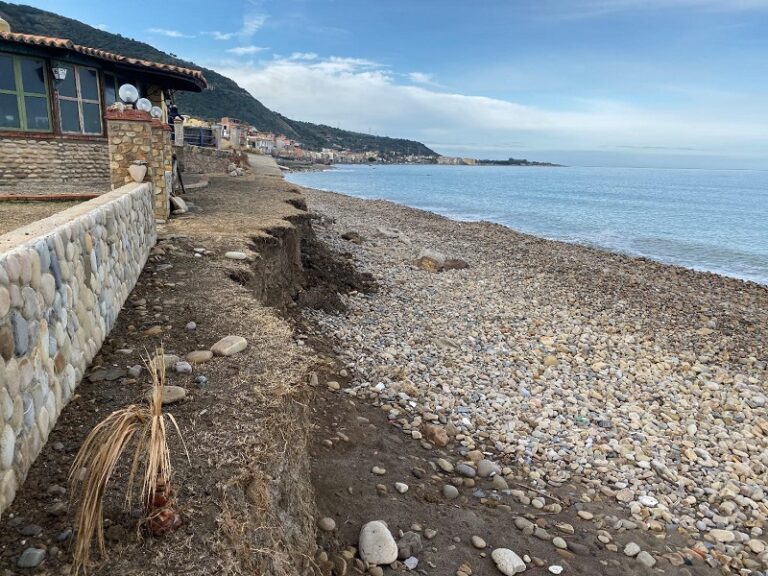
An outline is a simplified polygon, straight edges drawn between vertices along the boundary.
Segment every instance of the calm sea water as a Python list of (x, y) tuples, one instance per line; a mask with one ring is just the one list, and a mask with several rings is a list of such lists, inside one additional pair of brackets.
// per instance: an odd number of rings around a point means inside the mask
[(768, 284), (768, 172), (670, 169), (600, 168), (575, 167), (571, 168), (343, 165), (327, 171), (290, 173), (287, 180), (304, 186), (335, 191), (358, 197), (384, 199), (435, 212), (457, 220), (486, 220), (506, 225), (516, 230), (542, 237), (587, 245)]

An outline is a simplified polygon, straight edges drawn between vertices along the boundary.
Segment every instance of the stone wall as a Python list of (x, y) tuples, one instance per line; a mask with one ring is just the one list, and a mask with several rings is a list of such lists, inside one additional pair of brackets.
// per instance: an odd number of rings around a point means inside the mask
[(183, 172), (198, 174), (206, 174), (227, 173), (229, 165), (234, 162), (237, 164), (235, 156), (231, 151), (218, 150), (213, 148), (204, 148), (185, 144), (183, 147), (176, 147), (175, 149), (179, 163)]
[(108, 149), (106, 141), (70, 141), (59, 139), (30, 139), (0, 138), (0, 183), (16, 183), (21, 179), (40, 179), (65, 182), (70, 181), (101, 181), (109, 179)]
[(109, 145), (109, 168), (113, 187), (118, 187), (134, 181), (129, 173), (129, 167), (136, 161), (146, 162), (147, 170), (145, 181), (150, 181), (154, 184), (155, 198), (155, 217), (162, 220), (167, 219), (170, 212), (170, 198), (172, 182), (172, 149), (169, 128), (159, 121), (153, 121), (148, 113), (133, 109), (118, 110), (110, 109), (106, 114)]
[(137, 280), (156, 240), (153, 191), (150, 183), (128, 185), (0, 237), (0, 513), (8, 506), (46, 440), (58, 417), (115, 322), (121, 308)]

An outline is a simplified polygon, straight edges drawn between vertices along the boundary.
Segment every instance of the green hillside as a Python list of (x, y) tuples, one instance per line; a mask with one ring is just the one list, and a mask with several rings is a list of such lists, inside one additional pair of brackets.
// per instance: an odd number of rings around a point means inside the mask
[(12, 31), (66, 38), (76, 43), (138, 58), (194, 68), (202, 70), (209, 84), (209, 89), (201, 93), (177, 92), (177, 103), (183, 113), (209, 120), (215, 120), (225, 116), (238, 118), (262, 130), (280, 133), (297, 140), (312, 149), (337, 145), (358, 152), (373, 150), (394, 154), (437, 155), (421, 143), (409, 140), (374, 136), (337, 129), (327, 126), (292, 120), (270, 110), (232, 80), (214, 71), (180, 59), (163, 52), (145, 43), (94, 28), (76, 20), (28, 6), (8, 3), (0, 0), (0, 16), (9, 21)]

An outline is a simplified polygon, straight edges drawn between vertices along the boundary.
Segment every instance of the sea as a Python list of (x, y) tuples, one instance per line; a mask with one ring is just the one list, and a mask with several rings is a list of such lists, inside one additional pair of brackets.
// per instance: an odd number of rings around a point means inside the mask
[(461, 221), (490, 221), (539, 237), (584, 245), (760, 283), (768, 285), (768, 171), (591, 167), (496, 167), (417, 165), (339, 165), (324, 171), (287, 173), (287, 180), (302, 186), (332, 191), (366, 199), (383, 199), (434, 212)]

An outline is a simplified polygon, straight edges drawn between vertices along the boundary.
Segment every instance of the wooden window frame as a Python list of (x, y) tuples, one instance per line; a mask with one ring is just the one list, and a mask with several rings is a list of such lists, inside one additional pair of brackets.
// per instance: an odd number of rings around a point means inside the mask
[[(0, 127), (0, 133), (14, 132), (18, 132), (38, 134), (48, 134), (53, 133), (53, 117), (51, 107), (50, 89), (48, 78), (48, 64), (46, 59), (32, 56), (24, 56), (0, 51), (0, 55), (11, 57), (14, 72), (15, 90), (0, 89), (0, 94), (8, 94), (16, 96), (19, 116), (19, 127)], [(29, 92), (25, 90), (23, 83), (21, 68), (21, 60), (23, 59), (41, 62), (43, 66), (43, 78), (45, 93)], [(49, 126), (47, 130), (39, 129), (31, 129), (27, 127), (26, 103), (25, 98), (28, 97), (45, 98)]]
[[(66, 67), (70, 67), (74, 76), (76, 91), (76, 97), (62, 96), (57, 90), (57, 98), (59, 102), (63, 100), (77, 103), (80, 129), (79, 131), (64, 131), (61, 114), (61, 107), (59, 104), (59, 127), (61, 134), (66, 135), (101, 136), (104, 132), (104, 114), (102, 102), (102, 82), (100, 72), (98, 68), (65, 62), (60, 63)], [(97, 85), (97, 100), (83, 98), (81, 89), (79, 69), (94, 71)], [(100, 132), (85, 132), (85, 125), (83, 113), (83, 103), (88, 104), (97, 104), (99, 108)]]

